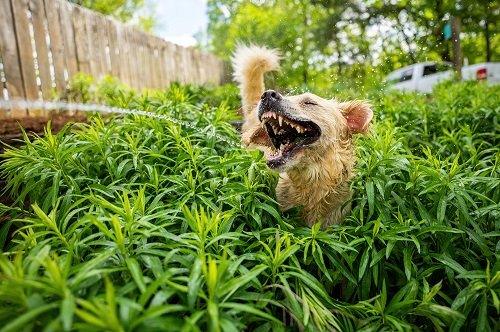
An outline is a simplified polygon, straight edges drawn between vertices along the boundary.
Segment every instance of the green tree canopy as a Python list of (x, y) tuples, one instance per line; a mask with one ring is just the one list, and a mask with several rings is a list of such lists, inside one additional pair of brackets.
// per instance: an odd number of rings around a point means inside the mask
[(463, 55), (470, 63), (500, 60), (500, 38), (496, 33), (500, 9), (496, 1), (488, 0), (468, 1), (438, 0), (399, 0), (395, 1), (383, 0), (366, 1), (358, 0), (341, 1), (337, 0), (208, 0), (210, 46), (213, 51), (227, 59), (238, 43), (257, 43), (280, 49), (283, 54), (283, 71), (288, 75), (278, 78), (290, 85), (316, 87), (340, 80), (348, 84), (362, 85), (380, 81), (379, 76), (402, 66), (417, 62), (430, 60), (441, 61), (453, 61), (451, 41), (444, 38), (443, 27), (453, 16), (460, 18)]
[(136, 24), (142, 29), (149, 32), (153, 29), (155, 23), (153, 15), (149, 14), (139, 14), (145, 5), (145, 0), (68, 0), (71, 2), (101, 13), (105, 15), (110, 15), (123, 22), (128, 22), (135, 18), (137, 19)]

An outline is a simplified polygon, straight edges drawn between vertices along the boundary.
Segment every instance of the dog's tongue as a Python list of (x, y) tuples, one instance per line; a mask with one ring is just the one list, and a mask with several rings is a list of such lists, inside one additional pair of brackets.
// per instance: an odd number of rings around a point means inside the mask
[(252, 134), (252, 135), (250, 139), (250, 143), (267, 147), (273, 147), (273, 145), (269, 136), (267, 132), (264, 128), (260, 127)]

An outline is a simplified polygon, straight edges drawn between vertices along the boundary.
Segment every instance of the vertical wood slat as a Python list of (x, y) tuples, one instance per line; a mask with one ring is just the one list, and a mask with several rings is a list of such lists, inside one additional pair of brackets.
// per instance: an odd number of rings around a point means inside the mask
[(20, 60), (21, 71), (22, 75), (24, 89), (25, 93), (24, 94), (26, 98), (33, 100), (38, 98), (38, 90), (36, 82), (36, 74), (34, 64), (33, 51), (31, 41), (28, 16), (27, 17), (28, 5), (28, 0), (13, 0), (11, 2), (14, 15), (16, 36)]
[(90, 70), (91, 75), (96, 79), (99, 79), (101, 75), (100, 61), (97, 55), (95, 35), (97, 34), (96, 27), (94, 26), (94, 22), (93, 17), (89, 14), (87, 9), (83, 13), (84, 15), (87, 34), (87, 39), (89, 56)]
[(46, 37), (45, 22), (46, 18), (43, 0), (30, 0), (29, 7), (31, 12), (33, 25), (35, 46), (36, 48), (37, 59), (42, 96), (45, 100), (51, 98), (52, 88), (52, 81), (50, 71), (50, 64), (48, 54), (49, 49), (47, 44)]
[(69, 3), (65, 0), (57, 0), (59, 3), (59, 8), (60, 22), (62, 35), (62, 39), (64, 47), (65, 60), (67, 72), (69, 78), (73, 77), (78, 71), (78, 67), (76, 51), (75, 33), (72, 20), (73, 12), (75, 7)]
[[(5, 88), (4, 84), (4, 80), (3, 76), (4, 74), (3, 70), (4, 68), (2, 56), (2, 46), (1, 48), (2, 43), (1, 40), (2, 36), (0, 34), (0, 76), (1, 74), (0, 78), (0, 101), (4, 100), (4, 88)], [(0, 109), (0, 120), (6, 118), (10, 116), (10, 112), (6, 112), (8, 111)], [(0, 24), (0, 28), (1, 30), (1, 26)]]
[(144, 35), (141, 31), (138, 35), (139, 39), (139, 43), (141, 46), (141, 60), (142, 64), (141, 77), (142, 88), (149, 88), (150, 86), (150, 82), (149, 82), (151, 74), (150, 71), (148, 51), (147, 40), (144, 39)]
[(50, 48), (52, 56), (56, 87), (57, 93), (63, 94), (66, 88), (65, 71), (65, 60), (64, 47), (61, 35), (61, 26), (60, 24), (58, 8), (60, 4), (58, 1), (50, 0), (44, 0), (50, 43)]
[(83, 11), (80, 7), (75, 7), (72, 13), (72, 22), (74, 29), (74, 37), (76, 53), (78, 71), (89, 74), (91, 74), (91, 70), (89, 54), (88, 37), (86, 22), (86, 17)]
[(155, 56), (155, 64), (154, 62), (155, 67), (155, 71), (157, 75), (157, 89), (162, 89), (164, 88), (163, 77), (163, 69), (161, 61), (162, 53), (162, 51), (161, 42), (159, 38), (154, 38), (154, 43), (156, 51)]
[(160, 84), (160, 89), (164, 89), (168, 84), (167, 82), (167, 78), (165, 74), (166, 69), (166, 64), (164, 61), (165, 48), (162, 44), (160, 40), (158, 38), (157, 42), (158, 52), (158, 61), (157, 59)]
[(158, 73), (158, 69), (156, 65), (156, 54), (155, 56), (156, 50), (154, 36), (150, 36), (148, 40), (149, 49), (151, 53), (150, 54), (150, 71), (152, 75), (151, 80), (151, 87), (155, 89), (159, 87)]
[(125, 61), (128, 65), (129, 75), (129, 85), (134, 88), (137, 88), (137, 83), (135, 78), (136, 76), (136, 72), (138, 64), (135, 60), (136, 56), (136, 52), (137, 50), (134, 44), (134, 40), (132, 32), (129, 28), (125, 26), (124, 30), (126, 38), (126, 42), (127, 42), (125, 47), (127, 52)]
[(111, 73), (110, 71), (110, 67), (108, 66), (108, 62), (106, 50), (108, 46), (106, 28), (106, 23), (102, 15), (98, 14), (96, 15), (92, 15), (94, 19), (95, 35), (95, 42), (98, 60), (100, 64), (101, 72), (101, 76), (103, 76)]
[[(7, 82), (6, 83), (10, 98), (24, 98), (25, 96), (21, 70), (20, 63), (20, 57), (18, 51), (11, 5), (9, 1), (2, 0), (0, 3), (0, 54), (2, 58), (3, 70)], [(21, 110), (12, 110), (7, 114), (4, 110), (0, 110), (0, 114), (4, 114), (4, 117), (11, 116), (13, 117), (21, 115), (25, 111)]]
[(146, 39), (145, 37), (146, 51), (146, 55), (148, 64), (147, 65), (149, 70), (148, 71), (150, 77), (148, 78), (147, 83), (149, 86), (149, 88), (157, 88), (157, 79), (156, 81), (157, 71), (154, 67), (155, 61), (154, 49), (153, 40), (152, 42), (153, 37), (148, 35)]
[(134, 50), (135, 56), (134, 60), (131, 64), (131, 67), (135, 67), (134, 74), (134, 83), (137, 90), (142, 90), (142, 83), (144, 79), (144, 63), (142, 55), (142, 51), (141, 39), (138, 32), (135, 30), (131, 29), (133, 43), (132, 46)]
[(173, 82), (174, 72), (174, 68), (172, 64), (173, 63), (172, 58), (174, 50), (171, 42), (166, 42), (164, 45), (162, 64), (162, 66), (166, 84), (166, 86), (168, 86)]
[(131, 85), (131, 80), (128, 56), (129, 58), (129, 42), (128, 42), (126, 29), (119, 25), (113, 20), (113, 24), (117, 31), (118, 38), (117, 40), (119, 52), (120, 77), (123, 82), (128, 85)]
[(141, 63), (140, 62), (140, 52), (139, 45), (137, 45), (137, 41), (136, 34), (134, 30), (127, 27), (127, 37), (129, 50), (128, 57), (130, 72), (130, 81), (132, 87), (138, 90), (140, 89), (140, 80), (139, 75)]
[(139, 40), (141, 47), (141, 59), (142, 63), (141, 78), (142, 88), (150, 88), (150, 80), (151, 75), (149, 59), (148, 51), (149, 53), (148, 47), (147, 40), (142, 32), (139, 32)]
[(183, 81), (181, 79), (180, 66), (181, 68), (181, 57), (180, 50), (178, 46), (179, 45), (174, 44), (173, 47), (173, 52), (172, 57), (173, 63), (172, 61), (174, 75), (173, 76), (173, 81), (179, 82)]
[[(14, 21), (15, 33), (17, 44), (19, 60), (19, 64), (21, 71), (22, 83), (24, 92), (23, 96), (30, 100), (34, 100), (38, 98), (38, 88), (36, 82), (36, 74), (34, 66), (33, 51), (31, 43), (31, 38), (29, 32), (29, 22), (27, 14), (28, 4), (27, 0), (12, 0), (11, 3)], [(27, 115), (26, 110), (17, 110), (13, 116), (18, 116), (22, 117)]]
[[(0, 40), (0, 101), (5, 99), (4, 98), (3, 90), (4, 88), (4, 82), (2, 78), (3, 68), (2, 50), (1, 46), (2, 42)], [(1, 110), (0, 111), (0, 118), (1, 120), (2, 116), (6, 113)], [(0, 34), (0, 38), (1, 40), (1, 36)], [(1, 29), (1, 25), (0, 27)]]
[(106, 27), (108, 41), (109, 43), (109, 54), (111, 69), (110, 67), (111, 72), (110, 73), (111, 75), (120, 79), (124, 82), (122, 78), (120, 62), (120, 51), (118, 46), (119, 40), (118, 32), (113, 20), (107, 20), (105, 27)]
[(130, 75), (130, 86), (138, 90), (138, 85), (139, 83), (137, 77), (138, 69), (140, 64), (137, 59), (138, 55), (138, 48), (135, 42), (135, 35), (131, 28), (127, 27), (126, 32), (127, 30), (127, 45), (128, 49), (127, 60), (129, 65)]
[(148, 50), (147, 39), (144, 38), (144, 34), (140, 31), (139, 41), (140, 39), (141, 49), (141, 55), (143, 67), (141, 73), (141, 78), (142, 88), (149, 88), (150, 86), (150, 78), (151, 74), (150, 65), (150, 61), (148, 53)]

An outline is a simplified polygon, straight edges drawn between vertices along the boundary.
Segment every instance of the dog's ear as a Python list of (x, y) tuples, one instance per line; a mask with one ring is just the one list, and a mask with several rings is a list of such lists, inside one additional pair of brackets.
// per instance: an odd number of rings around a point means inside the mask
[(362, 101), (355, 100), (351, 101), (340, 103), (340, 108), (341, 112), (347, 121), (347, 124), (351, 132), (356, 133), (364, 133), (368, 130), (369, 124), (373, 117), (373, 112), (371, 109), (371, 105), (366, 102)]

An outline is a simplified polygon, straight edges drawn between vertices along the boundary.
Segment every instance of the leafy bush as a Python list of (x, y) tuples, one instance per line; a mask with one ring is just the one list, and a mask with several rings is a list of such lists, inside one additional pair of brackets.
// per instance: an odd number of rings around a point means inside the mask
[[(69, 86), (65, 94), (59, 98), (72, 102), (78, 102), (87, 103), (91, 102), (109, 104), (115, 106), (129, 107), (139, 95), (135, 91), (112, 76), (105, 76), (97, 82), (92, 76), (84, 73), (78, 73), (69, 81)], [(192, 104), (205, 104), (213, 107), (217, 107), (223, 104), (231, 109), (238, 109), (240, 105), (238, 88), (231, 84), (227, 84), (215, 87), (211, 86), (183, 85), (177, 83), (173, 83), (159, 93), (163, 95), (162, 97), (175, 102), (188, 102)], [(146, 95), (155, 95), (159, 92), (150, 90), (143, 93)]]
[(359, 139), (359, 173), (354, 183), (353, 211), (343, 224), (325, 229), (303, 227), (296, 213), (281, 214), (273, 197), (277, 176), (267, 169), (259, 154), (238, 148), (238, 135), (227, 121), (233, 116), (226, 106), (212, 107), (206, 104), (211, 90), (174, 86), (169, 91), (142, 96), (119, 93), (105, 97), (108, 103), (171, 115), (188, 122), (189, 126), (137, 116), (109, 118), (93, 117), (89, 124), (76, 125), (54, 135), (48, 127), (45, 137), (26, 141), (26, 146), (5, 151), (1, 174), (8, 180), (6, 190), (15, 201), (14, 207), (0, 206), (0, 213), (6, 218), (1, 231), (13, 224), (16, 230), (3, 246), (6, 250), (0, 258), (0, 316), (4, 330), (112, 330), (275, 331), (290, 330), (472, 330), (484, 331), (498, 329), (500, 278), (498, 258), (500, 185), (498, 140), (499, 88), (475, 84), (440, 86), (431, 97), (392, 92), (375, 98), (377, 121), (370, 136)]

